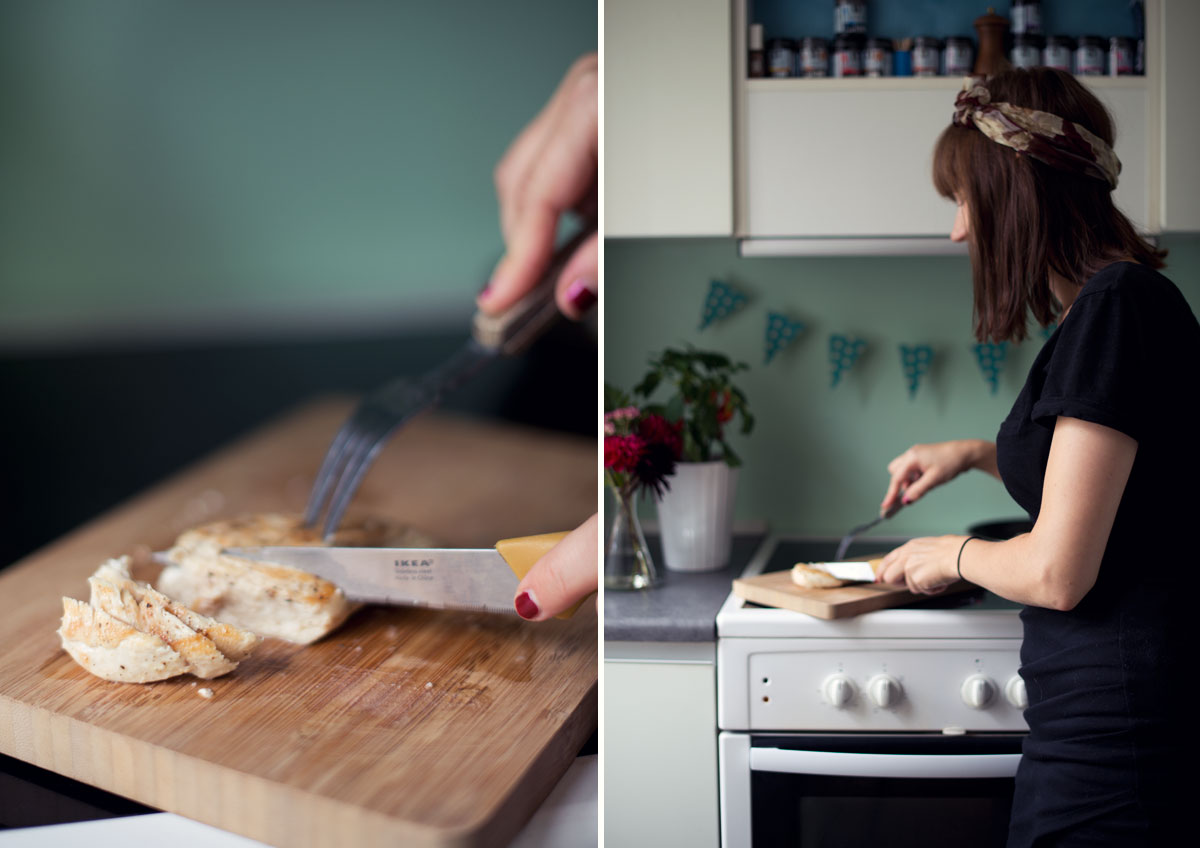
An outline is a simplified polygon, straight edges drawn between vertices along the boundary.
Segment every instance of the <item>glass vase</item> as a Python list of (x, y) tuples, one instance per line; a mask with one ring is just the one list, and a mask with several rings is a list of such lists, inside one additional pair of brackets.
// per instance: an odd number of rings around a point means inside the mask
[(634, 495), (613, 488), (614, 511), (605, 556), (604, 585), (606, 589), (623, 590), (650, 588), (659, 582), (656, 570), (638, 518), (634, 502)]

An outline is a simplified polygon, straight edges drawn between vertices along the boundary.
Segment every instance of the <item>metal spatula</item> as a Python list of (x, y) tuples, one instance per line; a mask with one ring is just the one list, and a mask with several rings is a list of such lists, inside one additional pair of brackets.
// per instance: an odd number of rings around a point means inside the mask
[(834, 561), (842, 561), (850, 545), (857, 536), (873, 528), (884, 520), (893, 517), (903, 505), (901, 501), (897, 501), (886, 513), (852, 529), (842, 539), (837, 548)]

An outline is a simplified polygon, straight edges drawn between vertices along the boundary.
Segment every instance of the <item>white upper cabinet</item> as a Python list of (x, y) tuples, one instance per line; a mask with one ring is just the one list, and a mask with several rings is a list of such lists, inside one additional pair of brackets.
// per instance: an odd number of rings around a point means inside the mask
[(606, 236), (729, 236), (733, 234), (733, 120), (731, 51), (733, 42), (729, 0), (606, 0), (604, 7), (604, 224)]
[[(935, 192), (931, 179), (932, 153), (936, 139), (949, 122), (962, 78), (746, 79), (741, 44), (735, 48), (737, 171), (736, 234), (744, 239), (743, 253), (804, 252), (804, 238), (829, 250), (830, 239), (931, 239), (929, 253), (952, 248), (946, 239), (953, 220), (953, 205)], [(1160, 121), (1159, 81), (1163, 75), (1164, 60), (1162, 7), (1189, 6), (1175, 16), (1196, 18), (1199, 5), (1182, 0), (1149, 0), (1146, 5), (1147, 56), (1154, 58), (1143, 77), (1081, 77), (1112, 113), (1117, 135), (1115, 151), (1124, 165), (1113, 200), (1141, 230), (1152, 233), (1163, 229), (1158, 152)], [(1175, 109), (1190, 118), (1191, 150), (1196, 149), (1197, 111), (1194, 99)], [(747, 0), (734, 0), (735, 32), (745, 32)], [(900, 240), (881, 243), (880, 252), (922, 252)], [(1193, 19), (1178, 49), (1200, 35)], [(1196, 208), (1196, 192), (1175, 192), (1192, 204)], [(753, 241), (761, 239), (796, 239), (794, 244)], [(846, 241), (849, 250), (859, 251), (862, 242)], [(1196, 172), (1195, 155), (1190, 154), (1186, 165)]]
[[(604, 214), (606, 236), (739, 236), (743, 253), (806, 252), (943, 252), (954, 247), (946, 239), (953, 217), (953, 206), (934, 192), (931, 179), (932, 146), (948, 124), (961, 78), (814, 79), (746, 79), (747, 0), (606, 0), (604, 7)], [(1113, 113), (1117, 134), (1116, 152), (1124, 165), (1114, 200), (1144, 232), (1200, 229), (1200, 101), (1195, 92), (1200, 79), (1200, 3), (1195, 0), (1146, 0), (1146, 76), (1082, 78)]]
[[(949, 124), (956, 92), (961, 88), (961, 78), (892, 79), (756, 80), (745, 83), (743, 175), (745, 186), (739, 218), (739, 235), (750, 238), (811, 237), (946, 237), (953, 222), (954, 206), (935, 192), (931, 180), (932, 153), (937, 137)], [(1113, 113), (1119, 131), (1116, 151), (1124, 166), (1114, 200), (1143, 229), (1150, 220), (1147, 171), (1148, 96), (1142, 77), (1099, 81), (1092, 87)]]

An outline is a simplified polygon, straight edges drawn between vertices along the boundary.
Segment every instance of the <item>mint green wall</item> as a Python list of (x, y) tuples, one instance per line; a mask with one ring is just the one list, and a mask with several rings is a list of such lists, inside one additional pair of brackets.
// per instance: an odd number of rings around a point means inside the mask
[[(738, 258), (733, 240), (610, 240), (605, 247), (604, 379), (630, 389), (640, 375), (649, 354), (667, 345), (688, 343), (725, 352), (752, 365), (740, 382), (759, 421), (752, 436), (734, 443), (744, 460), (737, 510), (740, 518), (766, 518), (775, 529), (834, 536), (875, 515), (887, 484), (886, 463), (912, 443), (964, 437), (993, 438), (1025, 378), (1042, 337), (1010, 349), (999, 393), (991, 395), (970, 349), (971, 277), (967, 258)], [(973, 521), (1022, 515), (996, 479), (973, 471), (902, 512), (878, 533), (925, 534), (960, 532)], [(1166, 271), (1200, 314), (1200, 236), (1163, 238), (1171, 253)], [(714, 278), (734, 283), (754, 297), (742, 312), (701, 332), (697, 330), (709, 281)], [(763, 341), (768, 308), (791, 313), (807, 323), (807, 332), (765, 367)], [(838, 387), (831, 390), (827, 352), (831, 332), (865, 337), (871, 346)], [(898, 344), (931, 343), (937, 352), (933, 369), (912, 400), (902, 376)], [(1163, 363), (1194, 379), (1198, 363)]]
[(414, 309), (469, 307), (501, 249), (491, 171), (508, 144), (544, 103), (573, 59), (596, 46), (596, 4), (590, 0), (449, 0), (445, 2), (184, 0), (13, 0), (0, 5), (0, 336), (194, 315), (277, 317), (281, 314), (351, 314), (385, 323)]

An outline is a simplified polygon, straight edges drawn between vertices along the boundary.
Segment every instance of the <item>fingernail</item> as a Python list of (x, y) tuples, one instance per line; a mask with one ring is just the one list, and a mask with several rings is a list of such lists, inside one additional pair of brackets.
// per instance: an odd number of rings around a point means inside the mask
[(596, 303), (597, 297), (591, 281), (585, 278), (581, 278), (572, 282), (567, 289), (566, 298), (571, 305), (581, 313), (586, 312)]
[(521, 617), (527, 620), (532, 620), (536, 618), (540, 612), (539, 608), (530, 591), (522, 591), (516, 598), (514, 604), (516, 610)]
[(902, 503), (906, 505), (910, 504), (911, 502), (910, 498), (906, 495), (902, 498)]

